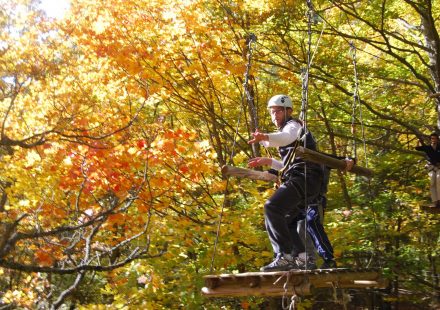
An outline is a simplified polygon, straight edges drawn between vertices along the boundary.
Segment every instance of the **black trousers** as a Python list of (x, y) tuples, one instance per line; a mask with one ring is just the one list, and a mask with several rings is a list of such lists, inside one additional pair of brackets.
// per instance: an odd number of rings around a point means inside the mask
[(299, 236), (292, 235), (289, 229), (289, 218), (285, 216), (288, 214), (294, 218), (300, 214), (302, 210), (300, 206), (309, 205), (319, 196), (322, 179), (322, 171), (314, 171), (312, 170), (307, 172), (307, 178), (301, 173), (291, 175), (287, 177), (285, 181), (266, 202), (264, 206), (265, 224), (268, 235), (273, 248), (274, 253), (284, 253), (288, 254), (292, 253), (293, 248), (293, 244), (296, 244), (300, 250), (304, 251), (304, 246)]

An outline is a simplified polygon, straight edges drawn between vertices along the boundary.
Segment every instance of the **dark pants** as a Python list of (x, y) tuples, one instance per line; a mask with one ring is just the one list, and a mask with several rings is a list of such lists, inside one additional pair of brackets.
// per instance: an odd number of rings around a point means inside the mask
[(299, 214), (296, 218), (290, 217), (288, 226), (291, 234), (292, 234), (293, 252), (297, 254), (305, 251), (303, 243), (298, 243), (299, 236), (297, 232), (297, 221), (301, 220), (305, 218), (307, 226), (307, 231), (312, 239), (316, 249), (317, 249), (319, 255), (325, 260), (333, 260), (333, 250), (332, 246), (324, 229), (322, 222), (320, 218), (319, 209), (319, 205), (315, 203), (309, 205), (306, 211)]
[[(294, 218), (301, 214), (301, 209), (299, 206), (309, 205), (318, 195), (320, 190), (322, 174), (318, 172), (309, 171), (307, 177), (307, 188), (305, 188), (305, 178), (303, 174), (289, 176), (287, 179), (266, 202), (264, 207), (266, 228), (274, 253), (292, 253), (294, 243), (304, 247), (298, 234), (292, 236), (288, 226), (289, 221), (286, 215), (290, 215)], [(305, 197), (305, 190), (307, 193), (307, 200)]]

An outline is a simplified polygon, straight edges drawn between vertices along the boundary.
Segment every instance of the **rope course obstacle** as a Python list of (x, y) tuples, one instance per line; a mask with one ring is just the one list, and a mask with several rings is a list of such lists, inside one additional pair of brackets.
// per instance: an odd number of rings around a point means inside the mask
[[(303, 147), (299, 145), (296, 150), (297, 155), (303, 158), (305, 161), (323, 164), (330, 167), (343, 170), (345, 168), (346, 162)], [(259, 171), (248, 169), (225, 165), (222, 169), (222, 173), (225, 177), (232, 176), (252, 179), (256, 180), (271, 181), (277, 181), (277, 176), (266, 171)], [(366, 177), (371, 178), (374, 174), (373, 170), (363, 167), (355, 165), (349, 172)]]
[[(387, 288), (388, 280), (382, 277), (381, 270), (368, 268), (361, 269), (335, 268), (331, 269), (295, 270), (271, 272), (251, 272), (231, 274), (209, 275), (204, 276), (205, 285), (202, 289), (202, 294), (207, 297), (234, 297), (257, 296), (283, 296), (283, 300), (288, 296), (292, 297), (290, 308), (294, 309), (295, 297), (313, 294), (314, 288), (351, 288), (355, 289), (374, 288)], [(306, 0), (308, 7), (308, 42), (307, 65), (302, 74), (302, 99), (300, 120), (303, 124), (304, 132), (307, 132), (308, 78), (312, 60), (311, 49), (311, 25), (316, 13), (310, 0)], [(297, 145), (294, 152), (307, 162), (319, 163), (330, 167), (345, 170), (346, 162), (306, 148), (301, 146)], [(279, 177), (266, 171), (260, 171), (226, 165), (222, 167), (222, 175), (228, 180), (230, 176), (276, 182)], [(256, 42), (256, 35), (250, 34), (248, 41), (248, 62), (246, 67), (244, 89), (250, 114), (253, 122), (250, 127), (254, 129), (258, 128), (258, 119), (252, 94), (248, 83), (252, 52), (252, 44)], [(355, 70), (355, 85), (352, 124), (352, 132), (354, 135), (354, 115), (356, 108), (360, 109), (354, 43), (351, 47)], [(356, 165), (348, 172), (369, 178), (375, 174), (371, 169)], [(218, 240), (220, 224), (223, 212), (222, 207), (215, 245)], [(215, 253), (215, 246), (211, 264), (211, 274), (213, 269)], [(359, 118), (362, 124), (362, 115), (360, 111)], [(362, 136), (365, 143), (364, 133), (362, 129)], [(258, 152), (253, 150), (254, 155)], [(227, 192), (226, 185), (225, 196)]]

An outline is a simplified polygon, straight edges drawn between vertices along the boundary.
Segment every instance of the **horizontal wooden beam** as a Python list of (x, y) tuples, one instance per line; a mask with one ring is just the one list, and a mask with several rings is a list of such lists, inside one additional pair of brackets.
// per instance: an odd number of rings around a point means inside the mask
[[(305, 161), (322, 164), (332, 168), (343, 170), (346, 168), (346, 162), (309, 149), (302, 147), (298, 147), (296, 151), (296, 155), (304, 159)], [(279, 179), (277, 176), (267, 171), (260, 171), (226, 165), (222, 167), (222, 173), (224, 177), (232, 176), (242, 178), (246, 178), (256, 180), (271, 181), (275, 182)], [(355, 164), (349, 172), (368, 177), (372, 177), (374, 173), (371, 169), (366, 168), (356, 165)]]
[[(344, 160), (340, 160), (312, 150), (299, 146), (296, 151), (296, 155), (299, 156), (306, 161), (323, 164), (329, 167), (338, 169), (343, 170), (346, 168), (346, 163)], [(363, 167), (356, 165), (355, 164), (349, 172), (348, 172), (364, 176), (371, 178), (374, 174), (373, 170)]]
[(290, 286), (285, 289), (282, 287), (258, 287), (254, 288), (236, 287), (229, 286), (216, 289), (211, 289), (207, 287), (202, 287), (202, 294), (207, 297), (245, 297), (252, 296), (267, 297), (300, 295), (302, 296), (311, 294), (311, 289), (310, 284), (306, 283), (296, 286)]
[(279, 179), (278, 178), (277, 176), (267, 171), (261, 171), (243, 168), (225, 165), (226, 166), (223, 166), (221, 171), (222, 171), (223, 176), (233, 176), (241, 178), (247, 178), (255, 180), (271, 181), (275, 182)]

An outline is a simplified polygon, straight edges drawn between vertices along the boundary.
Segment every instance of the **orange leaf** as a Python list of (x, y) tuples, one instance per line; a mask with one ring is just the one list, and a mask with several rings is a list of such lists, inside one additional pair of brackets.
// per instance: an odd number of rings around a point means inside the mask
[(51, 256), (46, 252), (42, 250), (38, 250), (35, 254), (36, 259), (38, 262), (39, 263), (44, 266), (49, 266), (53, 264), (53, 260)]

